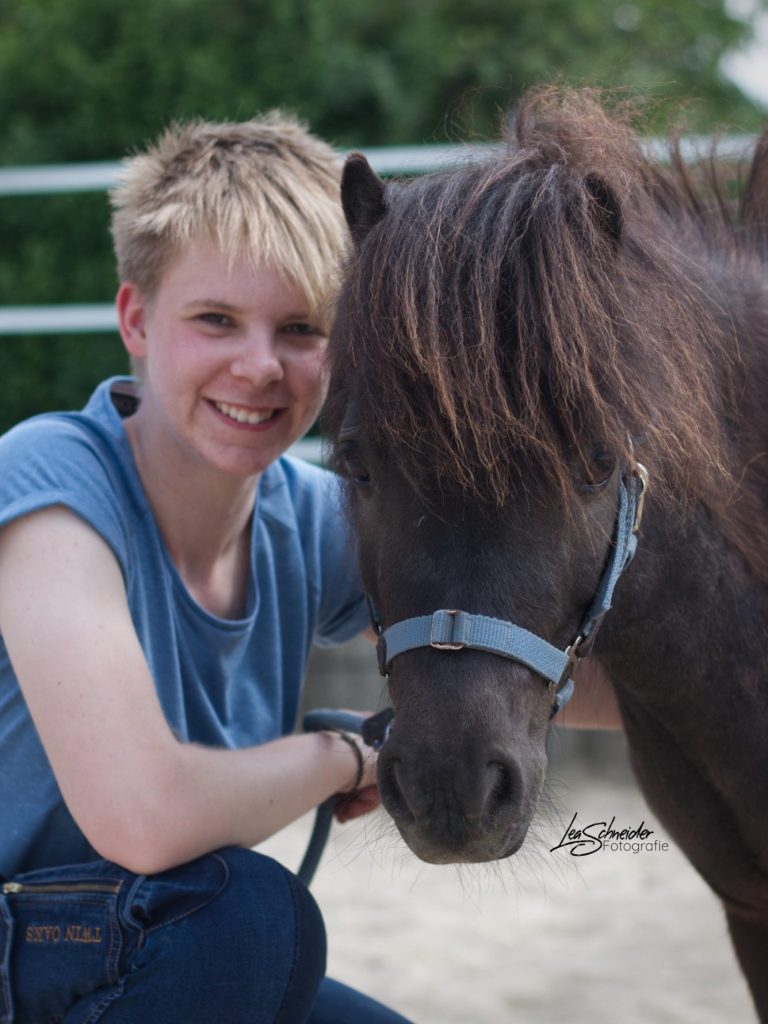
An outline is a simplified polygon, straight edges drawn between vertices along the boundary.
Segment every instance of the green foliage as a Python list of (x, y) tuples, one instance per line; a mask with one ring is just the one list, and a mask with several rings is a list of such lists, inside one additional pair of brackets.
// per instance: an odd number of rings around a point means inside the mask
[[(0, 164), (7, 166), (112, 159), (140, 146), (173, 118), (241, 119), (276, 105), (299, 113), (318, 133), (341, 147), (494, 138), (502, 115), (526, 87), (555, 78), (568, 83), (605, 85), (649, 97), (652, 105), (651, 127), (658, 132), (680, 100), (687, 102), (687, 126), (707, 132), (720, 125), (732, 130), (756, 130), (763, 115), (717, 70), (723, 54), (749, 39), (751, 28), (728, 13), (724, 0), (536, 0), (366, 0), (356, 5), (343, 0), (139, 0), (0, 0)], [(115, 289), (105, 196), (83, 195), (0, 199), (0, 301), (4, 304), (106, 301)], [(0, 427), (50, 405), (79, 406), (98, 377), (125, 366), (116, 340), (68, 338), (0, 340), (0, 376), (3, 399)]]
[(129, 372), (127, 356), (117, 335), (90, 335), (33, 336), (0, 338), (0, 397), (0, 434), (22, 419), (46, 410), (79, 408), (84, 405), (94, 386), (106, 377)]

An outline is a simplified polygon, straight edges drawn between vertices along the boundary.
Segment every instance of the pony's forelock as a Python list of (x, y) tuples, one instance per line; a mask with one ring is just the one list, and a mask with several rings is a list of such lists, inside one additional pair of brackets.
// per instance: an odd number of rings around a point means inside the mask
[(361, 430), (423, 494), (436, 486), (458, 489), (489, 505), (502, 506), (520, 482), (509, 471), (522, 460), (557, 489), (567, 506), (574, 484), (574, 453), (585, 458), (590, 442), (606, 443), (624, 459), (631, 458), (631, 438), (642, 439), (642, 457), (651, 463), (655, 491), (724, 508), (733, 493), (728, 444), (721, 428), (729, 392), (728, 348), (734, 331), (705, 262), (706, 246), (675, 167), (665, 172), (649, 162), (624, 122), (610, 120), (591, 95), (532, 95), (518, 111), (515, 147), (492, 160), (420, 179), (401, 191), (352, 259), (332, 345), (333, 382), (327, 418), (332, 436), (339, 427), (353, 381)]

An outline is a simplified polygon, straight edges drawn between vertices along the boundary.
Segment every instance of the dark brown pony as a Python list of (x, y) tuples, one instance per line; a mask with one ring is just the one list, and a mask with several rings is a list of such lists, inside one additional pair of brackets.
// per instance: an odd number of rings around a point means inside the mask
[[(591, 95), (543, 91), (522, 102), (509, 150), (491, 160), (423, 178), (407, 186), (381, 184), (361, 156), (350, 158), (344, 175), (343, 200), (355, 242), (331, 346), (332, 380), (327, 416), (337, 466), (347, 478), (365, 583), (385, 626), (444, 607), (513, 621), (563, 650), (573, 638), (609, 558), (621, 479), (638, 458), (649, 468), (651, 484), (636, 558), (625, 574), (591, 653), (613, 680), (638, 779), (652, 808), (723, 902), (736, 950), (763, 1021), (768, 1019), (768, 146), (762, 139), (740, 190), (717, 163), (689, 169), (676, 152), (663, 168), (650, 161), (625, 123), (606, 115)], [(382, 799), (413, 851), (430, 862), (490, 860), (508, 856), (521, 846), (542, 787), (551, 700), (541, 677), (521, 663), (486, 652), (425, 649), (406, 652), (393, 661), (389, 683), (397, 718), (378, 762)]]

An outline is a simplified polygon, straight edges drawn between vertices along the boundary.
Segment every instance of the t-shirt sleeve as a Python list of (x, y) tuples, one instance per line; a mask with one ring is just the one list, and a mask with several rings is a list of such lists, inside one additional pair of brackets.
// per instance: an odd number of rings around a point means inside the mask
[(129, 572), (124, 517), (121, 513), (115, 467), (110, 464), (108, 442), (97, 433), (65, 416), (50, 415), (35, 418), (19, 425), (0, 438), (0, 527), (33, 512), (58, 505), (68, 508), (92, 527), (112, 549), (125, 576)]

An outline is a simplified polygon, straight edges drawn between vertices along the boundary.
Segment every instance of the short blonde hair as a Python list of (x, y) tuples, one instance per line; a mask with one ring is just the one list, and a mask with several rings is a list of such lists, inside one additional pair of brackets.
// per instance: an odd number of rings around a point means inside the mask
[(301, 287), (314, 314), (328, 330), (348, 237), (339, 200), (340, 161), (333, 148), (310, 134), (301, 122), (278, 111), (274, 111), (242, 123), (189, 122), (172, 124), (153, 145), (127, 161), (117, 187), (109, 194), (113, 209), (111, 226), (119, 279), (134, 282), (151, 301), (170, 262), (189, 245), (203, 238), (211, 238), (230, 260), (248, 254), (256, 265), (268, 265)]

